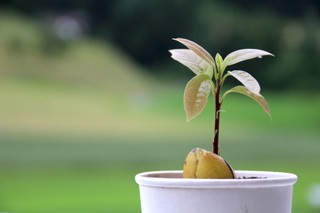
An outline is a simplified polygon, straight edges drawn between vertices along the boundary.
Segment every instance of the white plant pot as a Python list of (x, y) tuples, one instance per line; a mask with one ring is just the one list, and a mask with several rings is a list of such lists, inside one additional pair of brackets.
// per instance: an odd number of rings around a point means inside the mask
[[(297, 180), (297, 176), (289, 173), (273, 172), (251, 171), (235, 171), (237, 177), (246, 177), (250, 179), (186, 179), (182, 178), (182, 171), (158, 171), (154, 172), (147, 172), (136, 175), (135, 179), (139, 186), (142, 213), (291, 213), (293, 185)], [(258, 177), (254, 179), (249, 177)]]

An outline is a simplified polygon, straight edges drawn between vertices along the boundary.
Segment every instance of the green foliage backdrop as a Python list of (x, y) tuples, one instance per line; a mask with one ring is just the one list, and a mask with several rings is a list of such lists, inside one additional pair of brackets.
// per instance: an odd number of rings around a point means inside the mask
[[(263, 87), (282, 89), (293, 89), (314, 90), (320, 87), (317, 81), (320, 77), (320, 63), (317, 59), (320, 53), (319, 2), (310, 0), (302, 1), (258, 1), (248, 0), (234, 1), (208, 0), (198, 1), (180, 0), (168, 1), (156, 0), (152, 1), (136, 0), (130, 1), (122, 0), (88, 1), (84, 0), (80, 1), (24, 1), (8, 0), (1, 3), (5, 8), (16, 9), (36, 18), (46, 20), (46, 17), (55, 17), (63, 15), (76, 18), (84, 25), (86, 33), (113, 43), (127, 53), (139, 63), (146, 67), (148, 71), (161, 75), (175, 72), (178, 68), (168, 63), (168, 49), (176, 47), (170, 38), (177, 37), (185, 37), (193, 40), (203, 46), (211, 52), (218, 52), (224, 57), (226, 53), (243, 48), (255, 48), (264, 49), (276, 55), (277, 59), (256, 64), (252, 63), (244, 64), (244, 69), (249, 71), (258, 66), (257, 78), (261, 80)], [(186, 76), (181, 72), (180, 77)]]

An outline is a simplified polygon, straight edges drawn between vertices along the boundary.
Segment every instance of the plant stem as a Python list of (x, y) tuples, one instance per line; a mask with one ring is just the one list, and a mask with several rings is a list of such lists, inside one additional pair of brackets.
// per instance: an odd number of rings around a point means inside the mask
[(219, 155), (219, 136), (220, 118), (220, 111), (221, 107), (220, 96), (221, 85), (219, 84), (217, 84), (217, 89), (214, 95), (215, 95), (215, 116), (214, 131), (213, 148), (213, 153)]

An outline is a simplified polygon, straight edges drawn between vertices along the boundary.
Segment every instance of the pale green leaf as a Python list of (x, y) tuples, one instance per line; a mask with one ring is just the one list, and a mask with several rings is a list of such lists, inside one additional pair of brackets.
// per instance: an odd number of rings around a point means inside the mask
[(187, 48), (191, 50), (201, 58), (210, 64), (214, 65), (214, 60), (210, 54), (203, 48), (199, 45), (194, 42), (187, 39), (181, 38), (176, 38), (172, 40), (175, 40), (181, 43), (187, 47)]
[(216, 64), (218, 72), (218, 73), (220, 76), (221, 77), (222, 77), (225, 67), (224, 68), (223, 60), (220, 54), (218, 52), (215, 57)]
[(257, 49), (242, 49), (233, 52), (226, 56), (226, 57), (224, 60), (224, 66), (226, 67), (243, 61), (248, 60), (255, 58), (262, 58), (260, 57), (269, 55), (272, 56), (274, 55), (266, 51)]
[(236, 71), (229, 71), (228, 73), (235, 78), (241, 82), (249, 91), (253, 93), (258, 94), (260, 93), (260, 86), (256, 79), (248, 73), (244, 71), (238, 70), (234, 70)]
[(191, 79), (186, 86), (184, 93), (184, 108), (186, 113), (187, 119), (187, 121), (189, 121), (197, 116), (202, 112), (204, 108), (207, 103), (208, 97), (211, 91), (212, 87), (211, 80), (208, 75), (202, 74), (200, 74)]
[(213, 66), (206, 61), (201, 58), (191, 50), (187, 49), (174, 49), (168, 51), (171, 53), (171, 57), (175, 60), (186, 66), (190, 69), (197, 75), (201, 74), (205, 74), (209, 75), (212, 79), (213, 73)]
[(243, 86), (237, 86), (229, 90), (223, 95), (222, 100), (224, 99), (226, 95), (233, 92), (235, 93), (239, 93), (247, 96), (251, 98), (257, 102), (263, 109), (268, 115), (270, 118), (271, 116), (271, 112), (270, 110), (267, 102), (261, 94), (252, 93), (252, 92), (245, 87)]

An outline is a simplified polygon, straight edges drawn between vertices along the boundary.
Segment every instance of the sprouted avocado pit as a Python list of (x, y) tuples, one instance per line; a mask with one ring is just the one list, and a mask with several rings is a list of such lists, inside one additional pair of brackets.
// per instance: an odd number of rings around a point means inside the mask
[[(227, 95), (234, 93), (242, 94), (251, 98), (259, 104), (269, 117), (271, 117), (271, 113), (267, 102), (264, 97), (260, 94), (260, 86), (257, 80), (246, 71), (239, 70), (227, 71), (227, 67), (243, 61), (264, 56), (272, 56), (274, 55), (264, 50), (254, 49), (243, 49), (235, 51), (229, 54), (224, 59), (218, 52), (214, 58), (203, 48), (194, 42), (183, 38), (176, 38), (175, 40), (187, 47), (187, 49), (175, 49), (169, 50), (173, 59), (188, 67), (196, 76), (191, 79), (187, 84), (184, 93), (184, 108), (188, 122), (198, 116), (203, 110), (207, 103), (208, 97), (212, 93), (215, 104), (213, 139), (213, 151), (211, 152), (198, 148), (193, 149), (186, 158), (183, 168), (183, 177), (188, 178), (237, 178), (231, 166), (220, 156), (219, 147), (220, 117), (221, 107)], [(242, 85), (236, 86), (226, 91), (222, 94), (221, 89), (225, 81), (230, 76), (236, 78)]]

